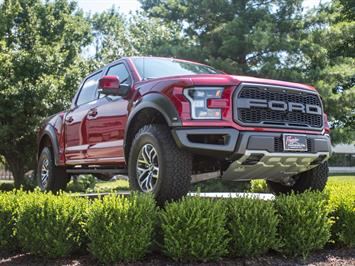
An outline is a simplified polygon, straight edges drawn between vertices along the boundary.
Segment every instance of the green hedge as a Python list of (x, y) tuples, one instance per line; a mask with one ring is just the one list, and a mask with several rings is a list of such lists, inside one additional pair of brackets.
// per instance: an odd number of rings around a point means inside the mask
[(67, 195), (55, 196), (51, 194), (45, 194), (37, 191), (35, 192), (26, 194), (19, 199), (18, 214), (16, 225), (16, 236), (19, 242), (20, 246), (24, 251), (50, 258), (54, 258), (66, 256), (80, 248), (82, 241), (85, 236), (83, 224), (89, 203), (84, 199), (74, 198)]
[(16, 240), (15, 233), (16, 233), (15, 226), (17, 220), (17, 216), (18, 212), (17, 213), (18, 200), (23, 192), (19, 191), (16, 193), (12, 192), (0, 193), (0, 250), (11, 251), (18, 248), (17, 238)]
[(230, 255), (235, 256), (242, 256), (247, 257), (260, 255), (265, 253), (269, 250), (278, 247), (279, 243), (277, 232), (277, 227), (279, 222), (279, 218), (273, 205), (273, 202), (250, 198), (239, 198), (227, 201), (228, 211), (228, 227), (231, 238), (230, 249)]
[(332, 228), (332, 242), (338, 246), (355, 247), (355, 188), (352, 183), (348, 182), (344, 182), (344, 184), (333, 184), (328, 187), (328, 191), (330, 198), (329, 209), (334, 222)]
[(276, 208), (280, 216), (279, 231), (282, 246), (281, 246), (280, 251), (285, 254), (295, 256), (302, 255), (305, 259), (311, 251), (323, 248), (329, 239), (330, 235), (331, 221), (328, 212), (328, 195), (317, 192), (306, 192), (301, 194), (293, 194), (285, 196), (280, 196), (276, 198), (275, 203)]
[(126, 198), (114, 195), (95, 200), (93, 203), (88, 217), (87, 228), (89, 240), (89, 250), (99, 261), (107, 264), (111, 264), (118, 261), (128, 262), (138, 260), (145, 256), (152, 244), (152, 237), (157, 217), (157, 211), (154, 199), (149, 195), (139, 196), (136, 194)]
[(127, 198), (112, 195), (94, 201), (65, 194), (60, 195), (44, 194), (38, 191), (32, 192), (17, 191), (0, 193), (0, 249), (7, 251), (20, 247), (24, 251), (50, 258), (66, 256), (79, 249), (88, 249), (90, 253), (102, 263), (128, 262), (140, 260), (150, 251), (154, 242), (161, 242), (160, 248), (168, 256), (177, 261), (212, 261), (224, 256), (241, 256), (246, 257), (257, 256), (271, 250), (278, 250), (282, 255), (293, 256), (301, 255), (305, 257), (313, 250), (322, 248), (328, 241), (332, 232), (331, 242), (339, 246), (354, 247), (355, 223), (354, 192), (345, 190), (341, 193), (327, 192), (329, 193), (309, 192), (299, 195), (280, 196), (274, 201), (266, 201), (249, 198), (223, 199), (208, 199), (196, 197), (185, 198), (180, 201), (167, 204), (164, 209), (157, 209), (153, 196), (136, 194)]
[(167, 204), (164, 210), (160, 213), (161, 223), (161, 227), (163, 234), (164, 241), (163, 248), (166, 254), (177, 261), (202, 261), (215, 260), (227, 254), (228, 250), (228, 232), (226, 228), (226, 209), (224, 206), (223, 201), (217, 200), (203, 199), (197, 197), (193, 198), (185, 198), (180, 201)]

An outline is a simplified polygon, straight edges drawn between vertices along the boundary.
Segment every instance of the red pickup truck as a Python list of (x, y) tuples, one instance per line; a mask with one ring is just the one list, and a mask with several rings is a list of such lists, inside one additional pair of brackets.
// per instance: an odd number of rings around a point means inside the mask
[(228, 75), (207, 65), (177, 59), (153, 57), (126, 57), (114, 62), (91, 74), (84, 79), (73, 99), (70, 109), (49, 117), (40, 128), (38, 136), (38, 184), (44, 190), (56, 191), (65, 188), (71, 175), (92, 174), (105, 181), (118, 174), (128, 174), (131, 188), (135, 190), (154, 193), (157, 200), (161, 202), (182, 197), (189, 191), (191, 177), (214, 173), (223, 180), (242, 181), (260, 178), (266, 179), (269, 187), (274, 193), (301, 192), (307, 189), (324, 189), (328, 176), (327, 161), (331, 153), (328, 122), (323, 110), (321, 98), (315, 88), (302, 84), (242, 76)]

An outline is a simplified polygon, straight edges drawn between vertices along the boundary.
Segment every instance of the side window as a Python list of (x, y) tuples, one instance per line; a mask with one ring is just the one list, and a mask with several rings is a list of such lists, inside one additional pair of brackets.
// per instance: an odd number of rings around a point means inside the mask
[(82, 87), (79, 95), (77, 101), (77, 105), (82, 105), (82, 104), (90, 102), (96, 99), (97, 97), (97, 86), (99, 78), (100, 78), (101, 72), (99, 72), (85, 80), (85, 81)]
[(131, 79), (129, 74), (124, 64), (122, 63), (117, 65), (116, 65), (109, 68), (107, 74), (105, 75), (112, 76), (118, 76), (120, 81), (120, 83), (125, 84), (131, 84)]

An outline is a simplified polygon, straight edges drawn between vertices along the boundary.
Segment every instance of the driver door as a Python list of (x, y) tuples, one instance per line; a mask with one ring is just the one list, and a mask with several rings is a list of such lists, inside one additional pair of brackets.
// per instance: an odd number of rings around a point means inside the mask
[[(88, 159), (111, 162), (124, 163), (124, 152), (123, 148), (124, 140), (125, 126), (127, 121), (128, 111), (128, 100), (120, 96), (110, 96), (100, 95), (99, 97), (100, 104), (93, 110), (97, 116), (87, 118), (86, 123), (88, 144), (89, 144), (87, 155)], [(119, 79), (121, 84), (131, 85), (132, 79), (125, 64), (123, 62), (109, 67), (106, 71), (105, 76), (117, 76)]]
[(86, 119), (89, 114), (90, 117), (90, 110), (96, 107), (98, 103), (97, 96), (97, 89), (98, 81), (102, 74), (102, 71), (95, 73), (87, 78), (82, 85), (78, 96), (76, 100), (76, 106), (66, 115), (65, 122), (65, 152), (66, 160), (68, 164), (75, 164), (84, 162), (89, 145), (87, 137), (86, 128)]

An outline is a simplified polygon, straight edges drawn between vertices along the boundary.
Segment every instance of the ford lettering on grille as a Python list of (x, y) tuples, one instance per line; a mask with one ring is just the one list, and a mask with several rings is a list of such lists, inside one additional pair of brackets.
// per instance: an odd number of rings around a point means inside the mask
[(240, 85), (234, 95), (234, 117), (235, 121), (243, 125), (266, 127), (274, 127), (293, 128), (317, 130), (321, 130), (323, 126), (323, 111), (321, 101), (318, 93), (314, 92), (291, 88), (274, 86), (247, 84)]
[(253, 107), (269, 108), (269, 109), (277, 111), (287, 111), (291, 112), (295, 111), (295, 112), (299, 111), (299, 112), (312, 114), (321, 115), (322, 111), (320, 107), (316, 105), (297, 103), (280, 101), (276, 101), (274, 100), (268, 101), (264, 99), (246, 99), (242, 98), (237, 100), (237, 104), (238, 108), (245, 108), (249, 109)]

